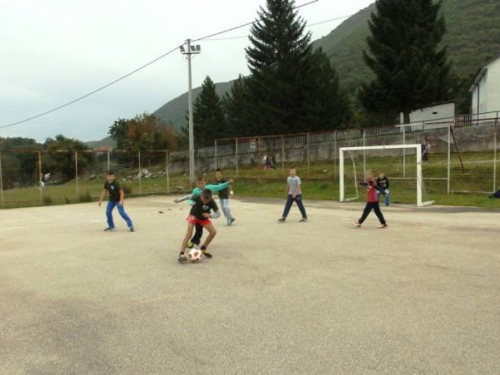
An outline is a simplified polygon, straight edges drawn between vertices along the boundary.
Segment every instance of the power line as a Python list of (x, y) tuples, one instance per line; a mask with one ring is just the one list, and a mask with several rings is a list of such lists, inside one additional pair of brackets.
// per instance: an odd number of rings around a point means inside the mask
[[(12, 127), (40, 118), (72, 105), (89, 97), (133, 75), (166, 57), (179, 49), (183, 44), (178, 46), (147, 63), (125, 75), (84, 95), (63, 104), (47, 111), (25, 119), (1, 126), (0, 129)], [(220, 35), (245, 27), (253, 24), (258, 21), (252, 21), (252, 22), (241, 25), (193, 40), (195, 42), (203, 40)], [(299, 9), (309, 5), (312, 5), (320, 0), (313, 0), (295, 7), (294, 9)]]

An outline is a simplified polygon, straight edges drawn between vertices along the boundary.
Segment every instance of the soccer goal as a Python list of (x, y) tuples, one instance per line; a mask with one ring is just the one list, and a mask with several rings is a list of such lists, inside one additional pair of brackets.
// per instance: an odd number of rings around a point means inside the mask
[(391, 199), (417, 202), (416, 203), (419, 208), (434, 204), (428, 197), (424, 182), (422, 164), (422, 146), (418, 144), (411, 144), (407, 145), (394, 145), (351, 147), (340, 148), (339, 162), (340, 194), (340, 202), (354, 201), (364, 197), (365, 189), (359, 186), (359, 183), (364, 181), (366, 172), (371, 171), (376, 180), (380, 172), (384, 172), (390, 182), (389, 195)]

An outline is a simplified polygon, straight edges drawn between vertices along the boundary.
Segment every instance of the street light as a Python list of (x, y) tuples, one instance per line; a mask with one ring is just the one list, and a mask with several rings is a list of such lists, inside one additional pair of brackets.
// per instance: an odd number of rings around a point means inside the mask
[(186, 40), (187, 48), (184, 47), (184, 45), (180, 47), (181, 53), (186, 56), (188, 60), (188, 97), (189, 119), (189, 158), (190, 180), (191, 184), (195, 182), (195, 161), (194, 138), (194, 132), (193, 109), (192, 80), (192, 55), (201, 54), (201, 45), (191, 45), (191, 39)]

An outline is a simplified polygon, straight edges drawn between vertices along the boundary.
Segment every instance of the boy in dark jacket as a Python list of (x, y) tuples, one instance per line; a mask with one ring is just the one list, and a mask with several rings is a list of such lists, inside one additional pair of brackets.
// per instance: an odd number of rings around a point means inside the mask
[(389, 180), (385, 175), (383, 171), (380, 171), (379, 176), (376, 181), (379, 189), (377, 193), (378, 198), (380, 198), (380, 194), (381, 195), (385, 194), (385, 202), (386, 206), (390, 206), (390, 193), (389, 189), (390, 185)]

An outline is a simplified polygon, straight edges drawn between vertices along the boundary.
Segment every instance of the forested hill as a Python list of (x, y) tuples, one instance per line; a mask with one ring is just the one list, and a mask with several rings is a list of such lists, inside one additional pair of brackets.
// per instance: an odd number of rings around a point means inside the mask
[[(442, 0), (442, 8), (447, 24), (447, 32), (443, 41), (448, 46), (454, 69), (462, 78), (468, 78), (477, 72), (480, 67), (489, 59), (500, 52), (500, 0)], [(369, 34), (368, 22), (371, 12), (376, 8), (373, 3), (371, 6), (359, 12), (347, 20), (325, 37), (316, 42), (316, 46), (321, 46), (330, 58), (338, 72), (342, 83), (352, 90), (358, 87), (360, 83), (371, 79), (371, 73), (363, 61), (362, 52), (366, 47), (366, 39)]]

